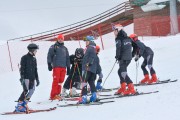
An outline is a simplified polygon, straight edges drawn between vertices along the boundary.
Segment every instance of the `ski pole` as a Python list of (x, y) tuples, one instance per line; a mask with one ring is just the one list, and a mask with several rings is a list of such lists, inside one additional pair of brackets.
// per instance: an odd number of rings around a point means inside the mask
[[(138, 61), (136, 63), (136, 83), (137, 85), (138, 73), (139, 62), (139, 58)], [(136, 90), (137, 92), (137, 87)]]
[(72, 80), (74, 76), (77, 65), (77, 63), (75, 63), (75, 65), (72, 77), (71, 76), (70, 87), (70, 96), (72, 96)]
[(104, 81), (103, 86), (101, 87), (103, 87), (107, 79), (113, 70), (115, 66), (115, 65), (117, 62), (117, 60), (116, 60), (111, 70)]

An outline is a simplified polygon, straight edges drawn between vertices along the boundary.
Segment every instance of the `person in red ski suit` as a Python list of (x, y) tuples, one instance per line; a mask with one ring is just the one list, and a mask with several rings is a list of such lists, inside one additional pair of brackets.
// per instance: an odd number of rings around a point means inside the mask
[(51, 92), (50, 97), (51, 100), (55, 100), (56, 99), (60, 100), (61, 98), (60, 96), (61, 92), (62, 84), (64, 81), (64, 80), (66, 73), (66, 67), (67, 69), (67, 75), (69, 75), (70, 71), (70, 59), (68, 50), (64, 45), (64, 38), (63, 34), (59, 34), (57, 38), (57, 42), (49, 48), (48, 57), (47, 55), (48, 70), (51, 71), (52, 71), (53, 68), (53, 80)]

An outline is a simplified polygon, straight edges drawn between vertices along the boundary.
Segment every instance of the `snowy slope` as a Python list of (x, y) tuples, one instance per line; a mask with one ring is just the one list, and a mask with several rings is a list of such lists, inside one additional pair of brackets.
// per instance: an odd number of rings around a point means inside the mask
[[(68, 120), (73, 119), (84, 120), (82, 119), (90, 120), (95, 119), (110, 120), (133, 120), (131, 119), (140, 120), (179, 120), (180, 118), (179, 110), (180, 106), (180, 93), (179, 89), (180, 83), (178, 80), (178, 82), (169, 84), (157, 85), (155, 86), (137, 87), (138, 91), (150, 91), (159, 90), (160, 92), (155, 94), (133, 97), (118, 99), (113, 99), (116, 101), (113, 103), (106, 104), (99, 106), (80, 107), (58, 108), (54, 111), (46, 113), (39, 113), (27, 115), (22, 115), (0, 116), (0, 120), (15, 120), (24, 119), (31, 120), (29, 119), (36, 120), (64, 119)], [(161, 79), (165, 79), (170, 78), (174, 79), (176, 78), (180, 79), (179, 69), (180, 67), (179, 60), (180, 62), (180, 52), (179, 48), (180, 40), (180, 35), (175, 35), (177, 36), (172, 36), (155, 39), (154, 38), (147, 40), (144, 38), (144, 43), (149, 46), (153, 49), (155, 53), (154, 62), (154, 67), (157, 73), (157, 76)], [(16, 104), (13, 100), (17, 100), (20, 94), (22, 89), (20, 84), (18, 80), (19, 78), (19, 74), (17, 70), (16, 72), (12, 72), (3, 74), (0, 74), (0, 85), (1, 83), (0, 92), (0, 113), (7, 111), (13, 111)], [(32, 102), (29, 104), (30, 108), (37, 109), (53, 107), (57, 104), (65, 104), (65, 102), (54, 102), (50, 103), (48, 100), (50, 92), (52, 79), (52, 73), (47, 70), (47, 65), (46, 64), (38, 66), (38, 69), (41, 83), (39, 87), (37, 87), (35, 92), (32, 98)], [(107, 76), (115, 61), (114, 56), (115, 56), (114, 37), (110, 34), (109, 34), (104, 41), (110, 44), (108, 48), (107, 45), (105, 50), (101, 50), (100, 57), (102, 67), (104, 75), (104, 79)], [(117, 73), (118, 67), (118, 63), (104, 85), (105, 88), (115, 87), (119, 86), (119, 79)], [(136, 83), (136, 64), (133, 59), (130, 65), (129, 64), (128, 72), (130, 76), (134, 83)], [(138, 81), (143, 78), (142, 72), (139, 64), (138, 71)], [(41, 106), (36, 103), (40, 101), (44, 101)], [(76, 48), (68, 47), (69, 50), (72, 51)], [(141, 65), (142, 61), (142, 57), (139, 62)], [(115, 91), (111, 92), (112, 95)], [(98, 40), (97, 43), (101, 43)], [(42, 55), (38, 53), (39, 56)], [(71, 55), (73, 52), (70, 52)]]

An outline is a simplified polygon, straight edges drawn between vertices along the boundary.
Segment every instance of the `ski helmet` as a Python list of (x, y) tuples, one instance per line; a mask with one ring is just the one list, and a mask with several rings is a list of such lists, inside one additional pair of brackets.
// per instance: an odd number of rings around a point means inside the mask
[(35, 50), (39, 49), (39, 46), (33, 43), (32, 43), (28, 45), (27, 48), (30, 52), (34, 52)]
[(116, 24), (115, 26), (114, 24), (114, 29), (120, 31), (122, 28), (123, 30), (123, 26), (120, 24)]
[(138, 36), (135, 34), (131, 34), (129, 37), (135, 42), (138, 40)]
[(96, 53), (99, 53), (100, 51), (100, 46), (96, 45)]
[(93, 41), (95, 39), (94, 36), (86, 36), (86, 40), (89, 41)]
[(57, 40), (62, 39), (60, 40), (64, 40), (64, 35), (63, 34), (59, 34), (57, 37)]
[(75, 52), (75, 56), (78, 58), (82, 58), (84, 55), (84, 49), (82, 48), (77, 48)]

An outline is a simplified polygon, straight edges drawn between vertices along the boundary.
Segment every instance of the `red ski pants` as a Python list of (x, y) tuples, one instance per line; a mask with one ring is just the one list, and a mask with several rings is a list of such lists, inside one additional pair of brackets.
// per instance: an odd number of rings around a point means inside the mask
[(57, 68), (53, 68), (53, 80), (51, 92), (51, 98), (53, 99), (55, 96), (60, 94), (61, 92), (62, 86), (62, 82), (63, 84), (66, 73), (66, 68), (58, 67)]

